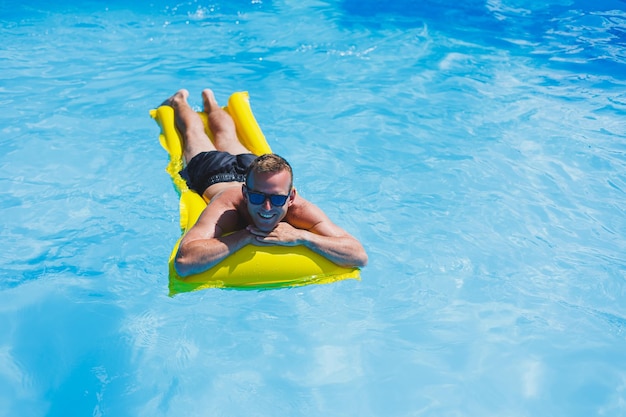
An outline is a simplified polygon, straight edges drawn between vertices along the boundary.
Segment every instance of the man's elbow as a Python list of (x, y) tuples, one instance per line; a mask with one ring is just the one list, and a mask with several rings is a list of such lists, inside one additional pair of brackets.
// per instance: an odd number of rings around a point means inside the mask
[(219, 261), (207, 262), (203, 263), (203, 262), (194, 257), (189, 254), (184, 254), (179, 251), (176, 256), (174, 260), (174, 268), (178, 276), (184, 279), (189, 276), (202, 273), (206, 271), (216, 265)]
[(174, 261), (174, 268), (178, 276), (182, 278), (188, 277), (194, 273), (192, 266), (184, 256), (177, 254), (177, 255)]
[(350, 255), (346, 258), (346, 262), (342, 266), (348, 267), (352, 267), (361, 268), (366, 266), (368, 262), (368, 256), (363, 246), (359, 242), (355, 240), (354, 242), (347, 252)]
[(361, 268), (366, 266), (368, 262), (368, 256), (364, 249), (365, 248), (360, 247), (351, 248), (353, 249), (349, 252), (349, 256), (339, 265), (350, 268)]
[(187, 268), (179, 263), (175, 262), (174, 264), (174, 268), (176, 272), (177, 275), (181, 278), (185, 278), (192, 274), (192, 272)]
[(356, 263), (358, 263), (354, 266), (360, 267), (364, 267), (367, 265), (368, 261), (368, 257), (367, 253), (363, 250), (357, 257), (356, 259)]

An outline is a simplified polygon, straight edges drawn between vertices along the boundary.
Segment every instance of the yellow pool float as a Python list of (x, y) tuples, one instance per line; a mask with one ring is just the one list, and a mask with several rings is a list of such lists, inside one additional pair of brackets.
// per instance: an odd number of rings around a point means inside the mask
[[(207, 271), (183, 278), (176, 273), (174, 261), (182, 235), (172, 250), (169, 261), (169, 289), (170, 295), (207, 288), (263, 289), (329, 283), (345, 279), (360, 279), (360, 272), (358, 268), (341, 267), (303, 246), (290, 247), (276, 246), (265, 247), (249, 245), (229, 256)], [(179, 173), (184, 167), (183, 162), (182, 139), (175, 125), (173, 109), (169, 106), (162, 106), (149, 112), (151, 116), (161, 128), (159, 139), (162, 146), (168, 152), (170, 159), (166, 169), (169, 174), (180, 197), (180, 226), (183, 234), (193, 226), (207, 204), (201, 196), (188, 188), (186, 183)], [(235, 92), (229, 99), (228, 104), (224, 108), (234, 119), (239, 140), (252, 154), (260, 155), (272, 152), (251, 110), (247, 92)], [(212, 138), (205, 112), (197, 112), (203, 120), (207, 134)]]

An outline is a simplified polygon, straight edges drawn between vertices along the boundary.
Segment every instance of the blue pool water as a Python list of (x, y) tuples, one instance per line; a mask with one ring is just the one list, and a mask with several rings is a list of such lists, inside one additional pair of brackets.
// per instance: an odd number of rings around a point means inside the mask
[[(0, 417), (51, 416), (626, 416), (626, 4), (623, 0), (542, 2), (534, 0), (389, 1), (347, 0), (170, 2), (163, 0), (142, 4), (114, 1), (0, 3), (0, 132), (0, 212), (3, 250), (0, 254)], [(200, 89), (211, 86), (222, 104), (232, 91), (249, 90), (252, 108), (274, 151), (288, 158), (295, 167), (297, 189), (363, 242), (371, 258), (359, 281), (268, 291), (208, 290), (167, 297), (167, 258), (179, 235), (177, 195), (165, 170), (167, 156), (157, 141), (158, 128), (147, 112), (179, 88), (190, 89), (194, 106), (200, 106)]]

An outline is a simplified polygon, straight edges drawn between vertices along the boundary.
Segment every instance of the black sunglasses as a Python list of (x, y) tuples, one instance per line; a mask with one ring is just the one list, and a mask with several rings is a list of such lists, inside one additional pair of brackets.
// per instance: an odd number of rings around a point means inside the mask
[(260, 205), (264, 203), (268, 198), (272, 206), (279, 207), (284, 206), (290, 196), (288, 195), (266, 194), (261, 192), (251, 191), (246, 187), (246, 193), (248, 197), (249, 202), (254, 205)]

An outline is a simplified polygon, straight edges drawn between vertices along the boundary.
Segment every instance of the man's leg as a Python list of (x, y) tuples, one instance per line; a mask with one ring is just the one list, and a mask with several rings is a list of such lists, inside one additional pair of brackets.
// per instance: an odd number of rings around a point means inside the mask
[(246, 153), (251, 153), (239, 141), (237, 136), (234, 122), (230, 115), (219, 106), (214, 96), (213, 92), (209, 89), (204, 89), (202, 94), (204, 105), (204, 110), (207, 114), (209, 127), (213, 135), (216, 149), (225, 152), (235, 155)]
[(216, 148), (204, 131), (204, 125), (200, 117), (189, 105), (187, 101), (189, 94), (187, 90), (181, 89), (162, 104), (171, 106), (174, 110), (175, 120), (176, 126), (183, 137), (183, 154), (187, 163), (196, 155), (205, 151), (214, 151)]

